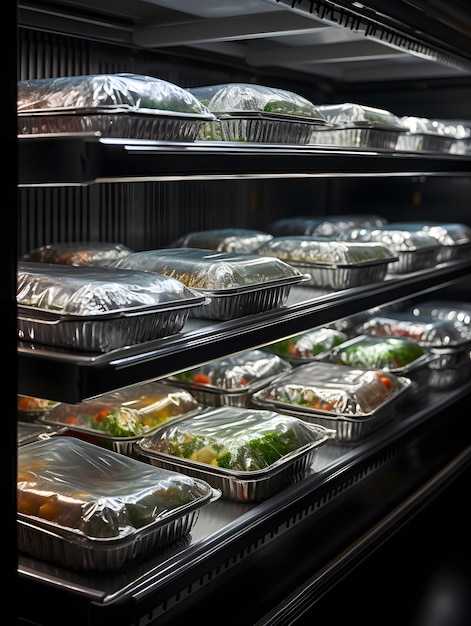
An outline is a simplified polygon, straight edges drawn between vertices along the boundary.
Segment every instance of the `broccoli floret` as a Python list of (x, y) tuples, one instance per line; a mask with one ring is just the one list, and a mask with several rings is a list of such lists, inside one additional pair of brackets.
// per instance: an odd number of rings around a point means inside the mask
[(258, 438), (253, 439), (240, 449), (239, 454), (239, 459), (243, 454), (244, 460), (244, 469), (256, 470), (265, 468), (273, 463), (283, 456), (298, 448), (299, 444), (294, 430), (289, 429), (285, 432), (279, 431), (271, 431)]
[(232, 455), (228, 450), (217, 456), (216, 461), (217, 466), (222, 468), (229, 469), (234, 469), (234, 463), (232, 457)]

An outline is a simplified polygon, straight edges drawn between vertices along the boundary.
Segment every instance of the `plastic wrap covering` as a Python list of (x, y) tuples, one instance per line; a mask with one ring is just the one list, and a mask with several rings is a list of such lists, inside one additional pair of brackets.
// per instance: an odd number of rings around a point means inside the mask
[(430, 221), (412, 221), (408, 222), (393, 222), (387, 226), (392, 229), (403, 229), (412, 232), (422, 231), (435, 238), (440, 245), (437, 256), (437, 260), (441, 262), (456, 259), (467, 258), (471, 253), (471, 228), (465, 224)]
[(19, 420), (29, 422), (35, 421), (47, 413), (57, 403), (56, 401), (19, 394), (17, 396), (17, 415)]
[(19, 549), (39, 558), (74, 569), (116, 569), (139, 557), (149, 554), (188, 533), (196, 521), (198, 508), (221, 495), (203, 481), (155, 467), (148, 464), (70, 437), (55, 437), (20, 447), (18, 451), (18, 529)]
[(105, 351), (175, 333), (182, 328), (192, 307), (201, 305), (206, 300), (175, 279), (165, 276), (156, 276), (148, 272), (99, 267), (73, 266), (28, 262), (18, 263), (17, 281), (18, 332), (21, 339), (78, 349)]
[(337, 363), (352, 366), (386, 369), (390, 371), (398, 369), (426, 356), (424, 349), (412, 339), (396, 337), (384, 337), (361, 335), (350, 339), (341, 345), (334, 348), (330, 351), (328, 358)]
[(392, 314), (375, 315), (361, 325), (360, 332), (376, 335), (388, 335), (402, 337), (410, 337), (437, 357), (430, 364), (431, 369), (446, 369), (459, 367), (469, 364), (470, 360), (471, 340), (471, 330), (470, 326), (457, 325), (449, 319), (438, 319), (426, 316), (417, 316), (410, 312), (399, 312)]
[(62, 433), (64, 429), (58, 430), (54, 430), (51, 426), (39, 423), (25, 422), (19, 421), (17, 425), (17, 443), (19, 447), (36, 441), (43, 440)]
[(369, 242), (355, 242), (331, 240), (320, 237), (299, 236), (273, 237), (256, 251), (260, 254), (267, 256), (273, 256), (287, 262), (301, 272), (309, 274), (310, 278), (305, 284), (320, 287), (336, 289), (343, 289), (381, 280), (385, 277), (389, 264), (398, 259), (384, 244)]
[(295, 417), (280, 415), (271, 411), (231, 407), (221, 407), (208, 410), (189, 420), (185, 420), (161, 429), (150, 437), (140, 441), (141, 451), (152, 463), (177, 468), (182, 471), (205, 477), (209, 483), (221, 489), (224, 497), (239, 500), (259, 500), (279, 490), (295, 477), (304, 474), (313, 462), (313, 456), (319, 447), (334, 438), (335, 432), (318, 425), (309, 424)]
[(404, 131), (404, 126), (399, 118), (390, 111), (365, 105), (353, 103), (341, 103), (343, 104), (320, 105), (319, 109), (324, 118), (331, 124), (337, 126), (347, 126), (351, 125), (368, 126), (372, 125), (379, 126), (393, 127)]
[(397, 259), (389, 264), (387, 269), (389, 273), (403, 273), (436, 266), (441, 249), (441, 244), (430, 234), (424, 231), (413, 230), (406, 228), (393, 228), (389, 224), (383, 227), (375, 228), (350, 228), (339, 235), (339, 239), (343, 241), (374, 242), (386, 246)]
[(169, 377), (167, 380), (190, 390), (194, 397), (204, 404), (211, 406), (227, 405), (244, 407), (249, 405), (252, 394), (277, 376), (291, 369), (291, 364), (275, 354), (269, 354), (262, 350), (251, 350), (225, 357)]
[(180, 418), (197, 412), (201, 408), (195, 397), (189, 391), (173, 386), (165, 385), (157, 381), (152, 381), (118, 390), (76, 404), (58, 403), (41, 419), (46, 423), (67, 428), (78, 436), (83, 433), (88, 440), (121, 453), (133, 456), (135, 452), (135, 443), (138, 439), (151, 433), (169, 420)]
[(266, 347), (265, 350), (276, 354), (294, 365), (298, 365), (307, 362), (339, 345), (348, 339), (347, 333), (334, 328), (325, 327), (315, 329), (272, 344)]
[(419, 316), (406, 312), (399, 312), (392, 314), (381, 314), (375, 315), (361, 325), (362, 329), (369, 334), (380, 335), (389, 335), (399, 337), (409, 337), (424, 347), (431, 348), (450, 348), (458, 346), (471, 340), (471, 327), (457, 327), (451, 320), (443, 319), (436, 319), (425, 316)]
[(358, 335), (329, 350), (319, 358), (324, 361), (355, 367), (380, 369), (388, 371), (400, 376), (407, 376), (417, 383), (415, 390), (423, 389), (428, 383), (430, 370), (429, 366), (435, 357), (428, 351), (411, 338), (367, 335)]
[(387, 224), (387, 220), (381, 216), (377, 215), (366, 215), (352, 214), (350, 215), (335, 215), (327, 217), (307, 217), (303, 216), (284, 218), (278, 219), (267, 226), (267, 231), (274, 236), (301, 235), (314, 236), (333, 237), (350, 228), (359, 227), (379, 227)]
[(264, 232), (255, 230), (238, 228), (225, 228), (221, 229), (216, 229), (191, 232), (184, 235), (171, 244), (171, 247), (189, 247), (207, 249), (211, 249), (223, 252), (238, 253), (252, 253), (261, 245), (272, 238), (272, 235)]
[(400, 119), (390, 111), (354, 103), (343, 103), (341, 104), (320, 105), (319, 110), (326, 120), (333, 128), (327, 128), (325, 132), (318, 132), (314, 128), (311, 137), (311, 143), (315, 143), (363, 147), (375, 147), (389, 149), (394, 149), (401, 134), (407, 132), (407, 128), (401, 123)]
[(118, 74), (99, 74), (18, 81), (18, 133), (99, 132), (106, 136), (193, 141), (197, 136), (202, 122), (216, 119), (192, 94), (174, 84), (154, 77), (136, 74), (122, 73)]
[(116, 262), (115, 267), (132, 269), (163, 274), (176, 279), (211, 300), (209, 304), (192, 311), (192, 316), (216, 319), (228, 319), (279, 307), (285, 304), (292, 285), (306, 279), (305, 275), (281, 260), (256, 254), (228, 253), (196, 248), (171, 248), (136, 252)]
[(339, 440), (346, 441), (355, 441), (367, 435), (392, 418), (398, 401), (412, 385), (411, 379), (378, 369), (362, 369), (344, 365), (315, 361), (295, 368), (290, 372), (279, 377), (253, 396), (255, 406), (299, 416), (303, 419), (336, 429)]
[(400, 122), (408, 129), (406, 133), (400, 135), (397, 143), (396, 148), (400, 150), (405, 150), (418, 151), (423, 150), (448, 153), (452, 145), (455, 140), (448, 126), (443, 122), (438, 120), (426, 118), (410, 116), (404, 116), (400, 118)]
[(327, 124), (318, 107), (305, 98), (295, 93), (281, 89), (245, 83), (230, 83), (226, 84), (212, 85), (189, 89), (192, 94), (217, 116), (219, 123), (205, 125), (202, 138), (216, 140), (279, 143), (293, 143), (306, 144), (310, 138), (312, 126), (323, 127)]
[(23, 255), (21, 260), (26, 261), (71, 265), (76, 266), (86, 265), (87, 266), (107, 266), (112, 262), (134, 251), (120, 243), (96, 242), (66, 242), (60, 243), (47, 244), (36, 248)]

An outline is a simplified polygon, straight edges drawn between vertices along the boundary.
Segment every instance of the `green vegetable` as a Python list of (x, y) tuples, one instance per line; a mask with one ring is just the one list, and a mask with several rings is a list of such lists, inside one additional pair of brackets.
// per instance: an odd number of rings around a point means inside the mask
[(254, 471), (268, 467), (276, 461), (299, 447), (299, 443), (294, 430), (289, 429), (285, 432), (279, 431), (271, 431), (258, 438), (255, 438), (242, 445), (233, 453), (226, 451), (215, 459), (218, 466), (233, 470)]
[(372, 340), (359, 341), (338, 351), (338, 363), (354, 366), (396, 369), (411, 363), (424, 354), (424, 352), (420, 345), (414, 341), (404, 338), (384, 338), (376, 342)]
[(247, 471), (253, 471), (266, 468), (285, 455), (297, 449), (300, 445), (296, 433), (292, 428), (285, 431), (273, 430), (239, 445), (236, 440), (230, 450), (215, 438), (191, 433), (185, 433), (184, 437), (169, 438), (165, 443), (165, 452), (180, 458), (186, 458), (232, 470)]
[(277, 114), (290, 115), (300, 116), (305, 117), (312, 117), (313, 113), (308, 107), (304, 108), (297, 103), (296, 104), (286, 100), (272, 100), (267, 102), (264, 106), (263, 111)]
[(109, 435), (116, 437), (127, 437), (139, 435), (144, 433), (145, 429), (138, 411), (132, 408), (120, 407), (112, 410), (105, 415), (101, 421), (97, 421), (96, 417), (93, 418), (93, 427), (105, 432)]

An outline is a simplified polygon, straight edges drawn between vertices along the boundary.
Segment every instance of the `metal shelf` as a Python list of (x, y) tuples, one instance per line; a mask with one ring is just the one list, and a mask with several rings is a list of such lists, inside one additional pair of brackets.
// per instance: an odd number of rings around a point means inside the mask
[(427, 152), (403, 152), (388, 150), (305, 145), (255, 144), (224, 142), (203, 142), (185, 143), (144, 140), (102, 138), (94, 134), (79, 134), (75, 135), (23, 135), (19, 137), (19, 186), (38, 186), (83, 185), (94, 183), (149, 181), (286, 178), (309, 177), (357, 177), (471, 176), (471, 155), (456, 155)]
[[(456, 430), (468, 423), (465, 411), (459, 411), (454, 428), (450, 429), (447, 411), (450, 405), (466, 402), (469, 385), (444, 392), (425, 394), (407, 407), (402, 415), (355, 446), (337, 443), (325, 446), (306, 476), (267, 500), (257, 503), (244, 503), (219, 500), (202, 509), (188, 542), (180, 542), (122, 571), (114, 571), (106, 574), (68, 571), (23, 555), (19, 557), (20, 590), (29, 600), (22, 608), (21, 616), (51, 626), (62, 623), (60, 612), (50, 612), (50, 606), (61, 606), (65, 601), (70, 608), (70, 625), (86, 624), (90, 626), (112, 621), (117, 626), (135, 624), (141, 619), (150, 624), (173, 624), (183, 617), (207, 612), (208, 603), (230, 603), (233, 598), (233, 586), (224, 582), (241, 572), (244, 601), (238, 614), (241, 624), (255, 623), (254, 617), (274, 606), (282, 594), (287, 594), (310, 575), (313, 595), (321, 594), (326, 574), (331, 589), (340, 578), (344, 567), (351, 569), (378, 545), (384, 537), (389, 538), (430, 500), (437, 496), (471, 461), (471, 450), (466, 447), (466, 437), (456, 438)], [(256, 586), (251, 586), (249, 571), (267, 570)], [(280, 581), (276, 564), (280, 558), (289, 569)], [(374, 507), (360, 505), (371, 498), (371, 489), (377, 494)], [(360, 543), (356, 539), (372, 529), (376, 530)], [(258, 602), (252, 602), (250, 594), (258, 596)]]
[(143, 381), (162, 377), (235, 352), (265, 345), (274, 341), (389, 302), (398, 301), (460, 281), (468, 276), (471, 268), (471, 259), (442, 265), (422, 271), (393, 277), (381, 282), (335, 292), (324, 292), (306, 287), (293, 289), (285, 307), (264, 313), (247, 316), (223, 322), (190, 319), (179, 334), (103, 354), (91, 354), (67, 351), (25, 342), (20, 343), (18, 349), (19, 393), (69, 402), (77, 402), (85, 398)]

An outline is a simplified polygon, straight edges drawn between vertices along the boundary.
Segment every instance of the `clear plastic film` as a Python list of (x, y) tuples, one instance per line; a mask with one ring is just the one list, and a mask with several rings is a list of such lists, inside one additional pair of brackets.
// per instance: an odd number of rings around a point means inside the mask
[(404, 378), (382, 370), (364, 369), (342, 365), (319, 362), (312, 362), (293, 369), (293, 371), (280, 377), (254, 395), (254, 400), (258, 405), (266, 407), (301, 410), (305, 412), (330, 413), (335, 415), (356, 417), (369, 415), (405, 388), (410, 381)]
[(245, 83), (229, 83), (192, 88), (188, 90), (214, 114), (241, 112), (260, 112), (278, 115), (285, 115), (309, 118), (317, 121), (326, 122), (318, 107), (302, 96), (292, 92), (276, 88)]
[(204, 386), (221, 390), (235, 390), (250, 389), (254, 384), (271, 379), (291, 369), (291, 365), (279, 356), (267, 352), (263, 350), (252, 350), (218, 359), (175, 375), (171, 379), (178, 383), (184, 383), (197, 386)]
[(304, 446), (309, 445), (333, 436), (333, 432), (290, 416), (281, 415), (271, 411), (230, 407), (220, 407), (208, 410), (189, 420), (183, 420), (167, 427), (157, 433), (145, 442), (146, 447), (157, 452), (234, 471), (259, 471), (286, 460)]
[(135, 111), (152, 110), (204, 115), (209, 118), (214, 118), (196, 97), (186, 90), (170, 82), (150, 76), (128, 73), (96, 74), (25, 80), (18, 82), (18, 112), (36, 109), (72, 109), (78, 111), (82, 109), (109, 107)]
[(125, 438), (143, 436), (159, 427), (168, 420), (178, 418), (199, 409), (199, 404), (189, 391), (167, 385), (157, 381), (152, 381), (117, 390), (97, 397), (74, 404), (58, 403), (52, 408), (44, 419), (46, 422), (84, 432), (96, 433), (113, 438)]
[(210, 487), (203, 482), (177, 473), (155, 467), (88, 443), (67, 437), (56, 437), (20, 447), (18, 453), (18, 513), (52, 523), (56, 526), (75, 531), (87, 537), (98, 538), (124, 537), (133, 534), (137, 529), (165, 518), (179, 510), (184, 511), (186, 506), (202, 501), (211, 493)]
[(207, 249), (211, 249), (223, 252), (238, 253), (252, 253), (261, 245), (272, 238), (272, 235), (264, 232), (250, 229), (236, 228), (224, 228), (190, 232), (185, 234), (172, 243), (170, 247), (189, 247)]
[(161, 306), (167, 303), (186, 302), (190, 303), (197, 299), (196, 295), (178, 280), (165, 276), (157, 276), (141, 271), (120, 270), (114, 267), (77, 267), (62, 265), (27, 262), (20, 262), (18, 268), (17, 303), (20, 305), (48, 310), (57, 314), (64, 314), (80, 316), (101, 315), (105, 313), (134, 309)]
[(115, 263), (114, 267), (140, 270), (159, 273), (178, 279), (190, 288), (213, 290), (220, 290), (257, 285), (263, 285), (271, 281), (303, 277), (300, 272), (281, 260), (255, 254), (229, 253), (197, 248), (168, 248), (170, 249), (148, 250), (131, 254)]
[(43, 245), (33, 249), (24, 255), (21, 260), (26, 261), (49, 263), (62, 264), (77, 266), (107, 266), (112, 262), (134, 251), (121, 243), (101, 242), (64, 242)]

